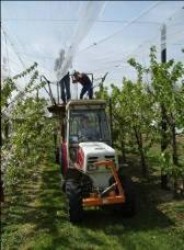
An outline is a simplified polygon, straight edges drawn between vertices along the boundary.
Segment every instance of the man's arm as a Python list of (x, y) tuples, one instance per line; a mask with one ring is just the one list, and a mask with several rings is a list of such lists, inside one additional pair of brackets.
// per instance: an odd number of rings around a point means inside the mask
[(72, 76), (72, 83), (77, 83), (78, 82), (76, 78), (74, 77), (76, 76)]

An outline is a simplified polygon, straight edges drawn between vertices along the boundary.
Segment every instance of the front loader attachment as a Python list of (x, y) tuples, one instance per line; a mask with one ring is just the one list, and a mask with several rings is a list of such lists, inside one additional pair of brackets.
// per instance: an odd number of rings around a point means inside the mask
[[(125, 196), (123, 188), (118, 175), (116, 171), (115, 165), (113, 161), (100, 161), (93, 164), (96, 165), (94, 166), (100, 167), (104, 166), (110, 169), (111, 169), (113, 177), (114, 177), (115, 181), (112, 185), (108, 187), (100, 193), (101, 192), (96, 192), (90, 193), (90, 197), (86, 198), (83, 198), (82, 202), (83, 206), (98, 206), (107, 205), (124, 203), (125, 201)], [(116, 194), (115, 189), (119, 190), (118, 191), (118, 194)]]

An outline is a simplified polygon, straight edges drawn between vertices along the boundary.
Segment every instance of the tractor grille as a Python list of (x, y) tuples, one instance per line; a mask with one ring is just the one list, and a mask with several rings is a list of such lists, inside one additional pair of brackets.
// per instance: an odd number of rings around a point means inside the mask
[(98, 161), (98, 157), (89, 157), (88, 160), (88, 165), (87, 163), (88, 169), (89, 170), (96, 170), (96, 168), (98, 167), (94, 166), (94, 163)]
[[(93, 156), (89, 157), (88, 158), (87, 164), (89, 172), (90, 171), (98, 169), (96, 168), (98, 167), (94, 166), (94, 163), (98, 161), (99, 160), (103, 160), (103, 158), (99, 157), (101, 158), (98, 157)], [(115, 164), (115, 157), (114, 155), (110, 156), (112, 155), (107, 155), (105, 156), (104, 156), (104, 160), (112, 160)]]
[(93, 162), (98, 160), (98, 157), (88, 157), (88, 161), (92, 161)]
[(106, 155), (105, 158), (105, 160), (111, 160), (115, 162), (115, 156), (114, 155), (110, 156), (112, 155)]

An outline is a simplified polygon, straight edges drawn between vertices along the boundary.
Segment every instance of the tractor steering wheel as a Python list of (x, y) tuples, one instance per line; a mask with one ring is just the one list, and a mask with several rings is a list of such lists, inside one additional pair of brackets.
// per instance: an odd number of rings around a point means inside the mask
[(86, 141), (84, 140), (89, 139), (87, 136), (83, 135), (79, 135), (78, 137), (80, 141)]

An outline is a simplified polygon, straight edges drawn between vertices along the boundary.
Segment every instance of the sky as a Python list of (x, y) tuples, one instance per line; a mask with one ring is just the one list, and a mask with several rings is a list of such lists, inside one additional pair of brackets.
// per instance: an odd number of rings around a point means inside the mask
[[(184, 46), (184, 1), (1, 1), (1, 19), (2, 23), (1, 48), (1, 62), (6, 62), (6, 74), (12, 76), (20, 72), (31, 65), (36, 61), (38, 65), (39, 72), (44, 75), (53, 82), (57, 82), (57, 75), (54, 69), (54, 63), (59, 54), (60, 49), (65, 49), (66, 53), (66, 65), (70, 65), (69, 71), (77, 70), (82, 72), (93, 73), (95, 79), (102, 77), (107, 71), (108, 73), (105, 84), (108, 87), (111, 83), (121, 85), (123, 76), (136, 80), (136, 73), (127, 63), (128, 58), (133, 57), (145, 65), (149, 65), (149, 48), (154, 45), (157, 46), (158, 57), (160, 60), (161, 28), (164, 22), (167, 27), (167, 59), (173, 58), (182, 61), (184, 60), (184, 55), (181, 51)], [(81, 87), (72, 85), (72, 95), (75, 99)], [(21, 89), (24, 85), (25, 81), (18, 84)], [(99, 82), (97, 79), (93, 84), (97, 87)], [(60, 76), (64, 74), (61, 69)]]

